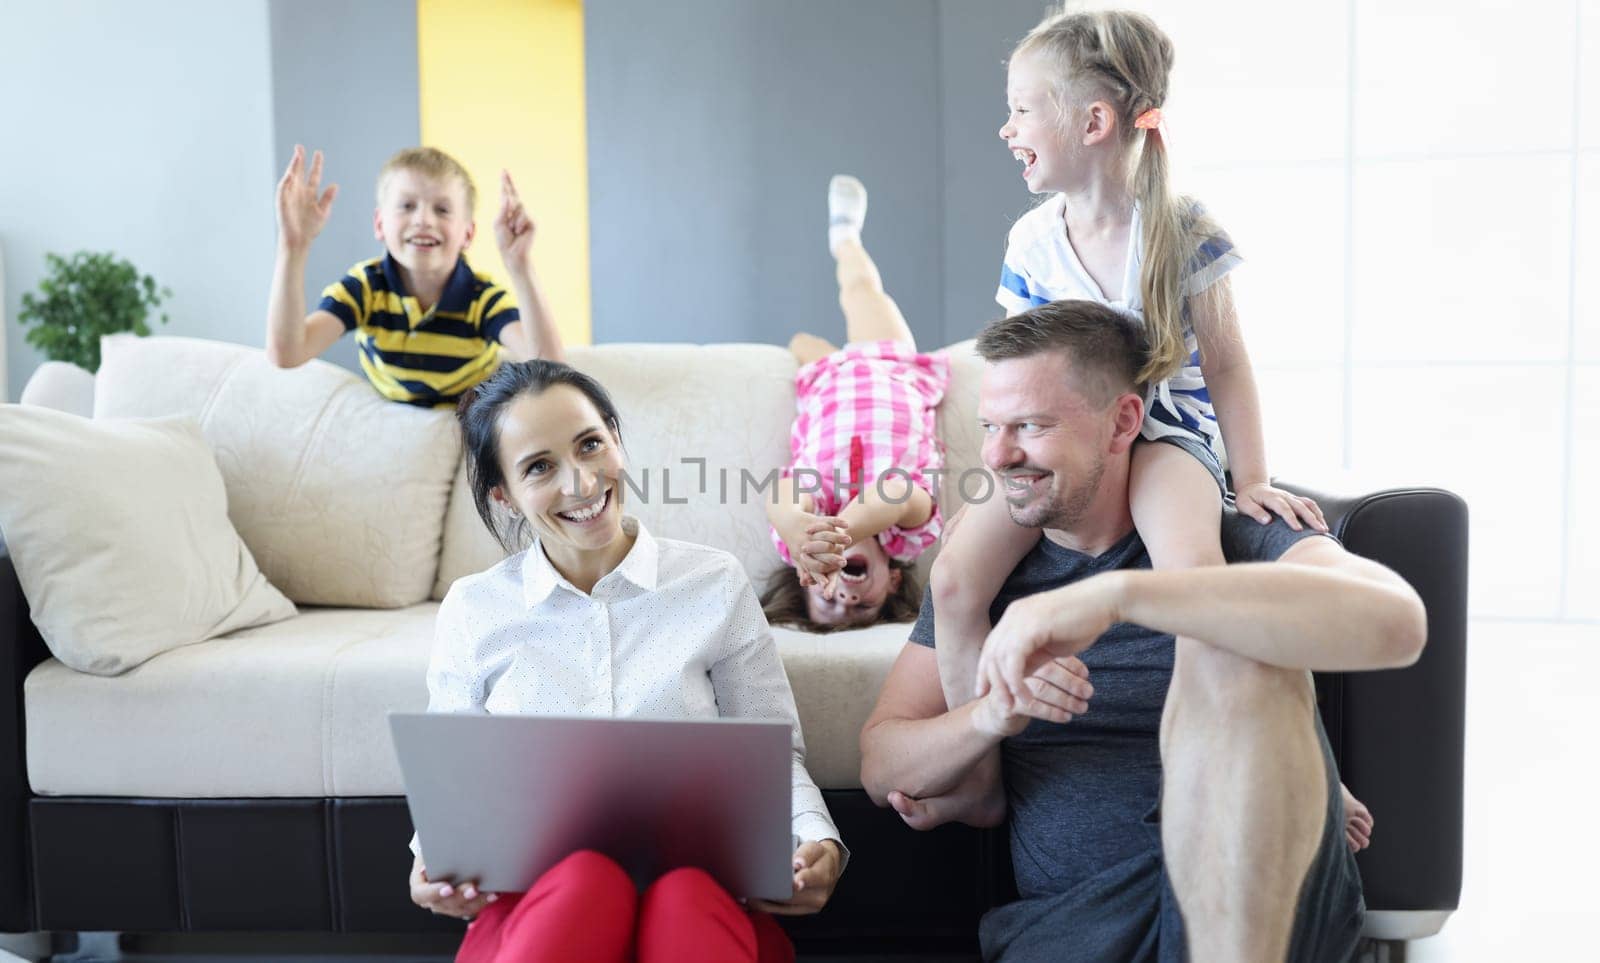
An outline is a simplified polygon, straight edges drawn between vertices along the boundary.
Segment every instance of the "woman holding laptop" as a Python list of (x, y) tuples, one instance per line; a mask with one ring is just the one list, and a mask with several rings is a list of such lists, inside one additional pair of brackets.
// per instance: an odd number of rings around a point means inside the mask
[[(410, 878), (412, 900), (436, 913), (473, 920), (456, 958), (463, 963), (496, 960), (793, 960), (793, 947), (770, 914), (814, 914), (828, 901), (847, 857), (820, 793), (808, 774), (793, 696), (762, 611), (744, 570), (732, 556), (714, 548), (652, 537), (635, 518), (624, 516), (620, 425), (614, 404), (599, 383), (564, 364), (538, 360), (506, 364), (462, 400), (459, 411), (476, 509), (508, 551), (534, 535), (534, 545), (484, 572), (457, 580), (440, 607), (428, 676), (431, 712), (707, 719), (719, 716), (790, 720), (792, 727), (792, 822), (800, 844), (793, 857), (794, 895), (788, 901), (739, 903), (700, 869), (682, 868), (664, 874), (640, 894), (619, 864), (593, 851), (576, 852), (545, 873), (525, 894), (484, 894), (471, 882), (430, 880), (419, 847)], [(825, 532), (811, 551), (831, 552)]]

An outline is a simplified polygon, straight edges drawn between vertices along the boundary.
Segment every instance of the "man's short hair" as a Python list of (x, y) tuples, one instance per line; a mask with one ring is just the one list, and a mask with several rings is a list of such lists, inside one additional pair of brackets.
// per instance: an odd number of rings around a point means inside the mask
[(1056, 300), (992, 323), (979, 334), (975, 349), (988, 363), (1025, 358), (1052, 351), (1063, 352), (1083, 381), (1083, 390), (1098, 404), (1108, 404), (1123, 393), (1140, 391), (1138, 376), (1148, 352), (1144, 327), (1137, 319), (1098, 302), (1085, 300)]
[(475, 208), (476, 198), (476, 189), (471, 177), (463, 165), (443, 151), (432, 147), (414, 147), (401, 150), (395, 154), (385, 163), (378, 176), (376, 187), (378, 203), (382, 204), (383, 189), (391, 175), (403, 169), (437, 180), (459, 179), (465, 189), (467, 205), (466, 214), (470, 217)]

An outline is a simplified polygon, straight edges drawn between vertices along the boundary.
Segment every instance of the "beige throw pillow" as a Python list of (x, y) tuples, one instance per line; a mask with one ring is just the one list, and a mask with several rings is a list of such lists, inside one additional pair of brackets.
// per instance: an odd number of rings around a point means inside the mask
[(55, 657), (76, 670), (99, 675), (117, 675), (167, 650), (295, 616), (295, 606), (267, 581), (228, 519), (226, 491), (214, 457), (193, 419), (95, 421), (42, 408), (3, 404), (0, 408), (0, 525), (34, 621)]
[(285, 371), (270, 364), (261, 349), (188, 338), (117, 335), (101, 339), (102, 364), (95, 379), (94, 414), (97, 419), (190, 415), (197, 420), (216, 457), (227, 490), (230, 518), (264, 573), (289, 598), (303, 605), (398, 608), (424, 601), (435, 583), (447, 500), (460, 455), (453, 413), (385, 401), (363, 378), (319, 360)]

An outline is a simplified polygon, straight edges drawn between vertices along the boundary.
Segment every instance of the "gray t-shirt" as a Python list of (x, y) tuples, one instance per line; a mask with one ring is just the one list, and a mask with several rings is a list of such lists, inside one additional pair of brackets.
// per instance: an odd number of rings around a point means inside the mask
[[(1080, 658), (1088, 667), (1095, 690), (1088, 712), (1063, 725), (1034, 720), (1024, 731), (1002, 743), (1003, 775), (1010, 815), (1010, 839), (1015, 881), (1023, 899), (1060, 893), (1130, 859), (1161, 849), (1157, 805), (1162, 777), (1157, 732), (1173, 666), (1174, 637), (1121, 622), (1108, 629)], [(1097, 557), (1069, 550), (1043, 537), (1010, 575), (992, 606), (989, 615), (996, 623), (1012, 600), (1061, 586), (1104, 571), (1150, 568), (1149, 554), (1135, 531)], [(1264, 526), (1230, 508), (1223, 513), (1222, 536), (1224, 555), (1230, 562), (1274, 560), (1299, 540), (1317, 534), (1308, 529), (1297, 533), (1280, 520)], [(934, 644), (932, 595), (926, 595), (910, 641), (930, 647)]]

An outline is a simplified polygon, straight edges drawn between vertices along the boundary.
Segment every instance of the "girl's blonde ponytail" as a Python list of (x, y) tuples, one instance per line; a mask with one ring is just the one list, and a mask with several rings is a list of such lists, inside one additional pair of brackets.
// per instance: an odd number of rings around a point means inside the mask
[(1139, 132), (1145, 139), (1131, 185), (1141, 211), (1144, 259), (1140, 276), (1141, 296), (1150, 352), (1138, 381), (1150, 383), (1169, 379), (1187, 363), (1189, 354), (1183, 332), (1182, 269), (1188, 259), (1189, 233), (1176, 199), (1171, 194), (1167, 155), (1162, 137), (1156, 128)]

